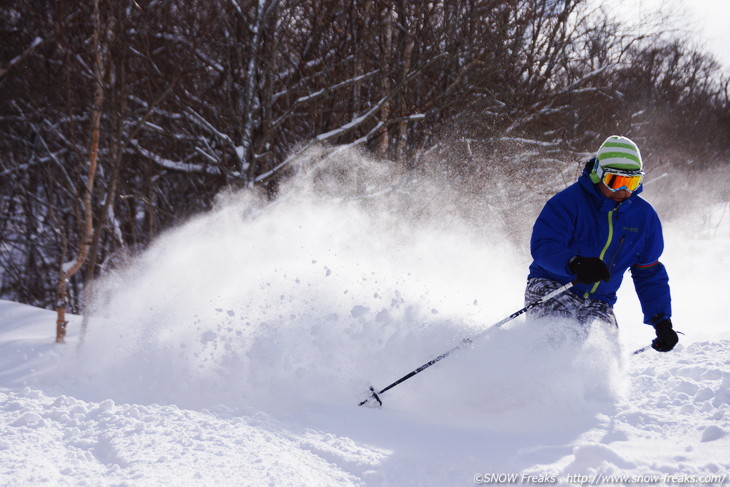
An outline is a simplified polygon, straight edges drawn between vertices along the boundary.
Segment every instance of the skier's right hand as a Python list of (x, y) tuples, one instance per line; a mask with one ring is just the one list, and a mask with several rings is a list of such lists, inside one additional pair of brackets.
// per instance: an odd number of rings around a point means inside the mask
[(576, 275), (576, 280), (581, 283), (586, 284), (591, 284), (600, 280), (608, 282), (611, 276), (608, 268), (605, 263), (599, 257), (585, 257), (578, 255), (569, 259), (567, 267), (569, 272)]

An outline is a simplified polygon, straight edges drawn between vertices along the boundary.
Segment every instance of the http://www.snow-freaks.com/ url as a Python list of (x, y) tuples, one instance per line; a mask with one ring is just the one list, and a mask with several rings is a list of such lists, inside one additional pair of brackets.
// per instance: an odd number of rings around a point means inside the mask
[(636, 484), (697, 485), (723, 485), (728, 478), (728, 474), (702, 474), (698, 475), (690, 474), (638, 474), (622, 475), (598, 473), (594, 474), (541, 475), (529, 474), (482, 473), (476, 473), (474, 477), (474, 483), (479, 485), (498, 484), (556, 484), (560, 480), (568, 483), (582, 486), (587, 485)]

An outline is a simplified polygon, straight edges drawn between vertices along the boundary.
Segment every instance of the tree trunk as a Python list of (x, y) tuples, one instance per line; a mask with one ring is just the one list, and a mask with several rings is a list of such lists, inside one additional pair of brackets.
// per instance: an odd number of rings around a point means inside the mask
[[(382, 45), (381, 82), (382, 96), (386, 98), (392, 89), (390, 77), (391, 75), (390, 71), (392, 60), (393, 17), (394, 13), (391, 6), (387, 6), (384, 16), (382, 30), (382, 37), (381, 41)], [(390, 143), (389, 131), (387, 125), (381, 132), (377, 144), (376, 154), (381, 158), (385, 158), (388, 152)], [(380, 111), (380, 118), (381, 122), (386, 123), (390, 117), (391, 113), (391, 104), (388, 99), (383, 105)]]
[(92, 197), (98, 156), (101, 110), (104, 97), (104, 82), (102, 52), (102, 48), (100, 40), (100, 23), (99, 0), (94, 0), (94, 28), (93, 37), (95, 53), (95, 85), (94, 105), (92, 111), (91, 142), (89, 156), (89, 166), (84, 197), (84, 223), (79, 251), (75, 261), (66, 264), (62, 267), (57, 286), (57, 300), (56, 343), (65, 343), (67, 321), (65, 317), (67, 302), (67, 287), (70, 279), (83, 265), (87, 259), (92, 242), (93, 234), (93, 224)]

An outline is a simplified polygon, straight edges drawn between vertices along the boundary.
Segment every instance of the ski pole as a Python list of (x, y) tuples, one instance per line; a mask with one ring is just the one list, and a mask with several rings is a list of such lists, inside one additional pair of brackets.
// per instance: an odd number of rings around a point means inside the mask
[(576, 284), (572, 282), (566, 284), (544, 296), (535, 302), (531, 303), (498, 322), (488, 327), (472, 337), (463, 338), (456, 346), (432, 359), (384, 388), (378, 391), (372, 386), (369, 388), (371, 392), (370, 396), (357, 405), (361, 406), (367, 403), (372, 399), (375, 399), (380, 407), (382, 405), (382, 401), (380, 397), (382, 394), (426, 369), (458, 350), (471, 343), (491, 329), (499, 327), (537, 306), (544, 303), (568, 290), (570, 288)]
[[(634, 351), (632, 354), (633, 355), (637, 355), (642, 353), (650, 349), (651, 348), (653, 348), (652, 345), (648, 345)], [(680, 331), (676, 331), (676, 333), (684, 335), (684, 333)]]

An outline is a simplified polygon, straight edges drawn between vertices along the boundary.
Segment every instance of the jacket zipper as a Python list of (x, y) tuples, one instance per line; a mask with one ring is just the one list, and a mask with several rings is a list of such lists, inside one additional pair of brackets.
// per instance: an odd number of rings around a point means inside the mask
[[(603, 248), (599, 258), (605, 262), (604, 258), (607, 251), (612, 241), (613, 237), (613, 215), (616, 210), (617, 209), (613, 209), (608, 212), (608, 234), (607, 241)], [(589, 298), (590, 294), (593, 294), (597, 289), (601, 281), (597, 281), (591, 289), (584, 294), (584, 299)]]

